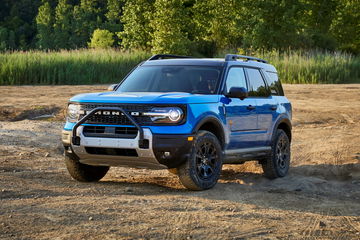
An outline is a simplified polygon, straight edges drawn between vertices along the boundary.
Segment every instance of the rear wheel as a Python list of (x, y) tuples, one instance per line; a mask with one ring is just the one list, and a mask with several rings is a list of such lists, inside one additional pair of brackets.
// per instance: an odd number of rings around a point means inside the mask
[(108, 166), (93, 166), (80, 163), (77, 157), (72, 155), (65, 155), (65, 163), (68, 171), (72, 178), (73, 178), (78, 181), (83, 182), (91, 182), (98, 181), (103, 178), (106, 174), (108, 172), (109, 168)]
[(221, 171), (222, 167), (223, 155), (221, 146), (216, 136), (210, 132), (206, 131), (199, 131), (195, 138), (195, 140), (191, 150), (191, 154), (185, 163), (178, 168), (178, 175), (183, 185), (187, 188), (193, 190), (202, 190), (209, 189), (215, 186), (219, 178)]
[(271, 156), (262, 163), (263, 170), (266, 177), (272, 179), (280, 177), (285, 177), (288, 172), (290, 165), (291, 152), (290, 151), (290, 141), (288, 135), (281, 129), (277, 129), (275, 137), (273, 141)]

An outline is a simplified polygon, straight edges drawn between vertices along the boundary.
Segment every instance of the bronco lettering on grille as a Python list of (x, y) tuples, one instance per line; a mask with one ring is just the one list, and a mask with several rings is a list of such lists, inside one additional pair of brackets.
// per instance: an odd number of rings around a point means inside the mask
[[(99, 115), (114, 116), (124, 115), (125, 114), (118, 112), (120, 111), (100, 111), (94, 114)], [(140, 116), (140, 112), (130, 112), (130, 115), (135, 116)], [(85, 111), (86, 114), (88, 114), (92, 111)]]

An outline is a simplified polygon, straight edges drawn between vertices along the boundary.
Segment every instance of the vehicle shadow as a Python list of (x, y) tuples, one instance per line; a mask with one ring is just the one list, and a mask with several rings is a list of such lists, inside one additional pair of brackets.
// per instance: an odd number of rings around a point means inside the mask
[[(286, 177), (270, 180), (264, 177), (262, 173), (242, 172), (238, 172), (231, 169), (225, 169), (217, 186), (214, 189), (212, 194), (199, 193), (203, 198), (218, 200), (229, 200), (236, 203), (254, 204), (259, 207), (263, 207), (282, 210), (286, 209), (296, 211), (324, 214), (337, 216), (337, 215), (360, 216), (360, 163), (352, 164), (335, 165), (329, 164), (311, 165), (293, 166)], [(343, 207), (347, 204), (347, 208)]]
[[(360, 216), (360, 163), (350, 164), (336, 165), (326, 164), (293, 166), (287, 177), (270, 180), (264, 177), (259, 166), (248, 168), (237, 165), (225, 166), (218, 183), (214, 188), (204, 191), (191, 191), (184, 188), (176, 175), (172, 174), (165, 170), (156, 171), (115, 168), (111, 169), (106, 177), (97, 183), (83, 183), (72, 180), (65, 168), (55, 168), (46, 172), (42, 170), (27, 169), (3, 168), (3, 175), (8, 177), (8, 181), (30, 181), (40, 187), (29, 192), (14, 191), (2, 193), (2, 197), (9, 198), (16, 196), (29, 199), (32, 195), (45, 196), (75, 196), (81, 194), (89, 194), (94, 197), (112, 196), (119, 197), (129, 195), (147, 198), (166, 196), (176, 199), (185, 199), (201, 203), (202, 199), (216, 203), (235, 204), (248, 204), (263, 208), (268, 208), (282, 210), (289, 210), (321, 214), (336, 215)], [(73, 190), (63, 193), (63, 189), (69, 187)], [(41, 188), (52, 189), (51, 190), (42, 191)]]
[[(197, 198), (216, 201), (228, 201), (234, 204), (250, 204), (255, 205), (261, 208), (266, 208), (324, 214), (337, 216), (339, 215), (360, 216), (360, 205), (353, 199), (360, 199), (360, 164), (348, 164), (340, 165), (323, 164), (319, 165), (305, 165), (292, 167), (287, 177), (270, 180), (264, 177), (261, 172), (238, 171), (236, 167), (234, 168), (228, 167), (224, 169), (217, 185), (212, 189), (204, 191), (190, 191), (185, 189), (174, 174), (170, 174), (160, 177), (146, 176), (130, 179), (105, 179), (97, 184), (117, 189), (122, 188), (124, 194), (147, 196), (155, 195), (180, 196), (183, 198)], [(350, 206), (344, 210), (344, 204)]]

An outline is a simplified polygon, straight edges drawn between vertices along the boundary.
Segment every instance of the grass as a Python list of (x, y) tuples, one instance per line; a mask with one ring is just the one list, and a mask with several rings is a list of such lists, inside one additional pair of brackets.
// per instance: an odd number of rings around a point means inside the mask
[[(31, 51), (27, 52), (8, 52), (0, 54), (0, 85), (46, 85), (75, 84), (92, 84), (115, 83), (119, 82), (133, 67), (150, 56), (150, 53), (137, 51), (132, 53), (113, 50), (84, 50), (52, 52)], [(305, 84), (328, 83), (360, 83), (360, 57), (342, 53), (324, 53), (313, 51), (311, 52), (293, 52), (286, 54), (281, 54), (277, 52), (258, 53), (252, 54), (267, 60), (277, 68), (283, 83), (301, 83)], [(226, 54), (218, 56), (222, 57)]]
[(0, 54), (0, 85), (43, 85), (74, 84), (90, 84), (117, 83), (136, 65), (150, 56), (150, 54), (145, 52), (140, 52), (132, 53), (113, 50), (75, 50), (73, 51), (47, 52), (35, 51), (6, 53)]
[(277, 68), (279, 75), (284, 83), (299, 84), (327, 84), (350, 83), (360, 83), (360, 57), (351, 55), (344, 53), (332, 53), (326, 52), (324, 53), (314, 51), (310, 52), (293, 52), (289, 54), (280, 54), (275, 52), (262, 54), (261, 55)]

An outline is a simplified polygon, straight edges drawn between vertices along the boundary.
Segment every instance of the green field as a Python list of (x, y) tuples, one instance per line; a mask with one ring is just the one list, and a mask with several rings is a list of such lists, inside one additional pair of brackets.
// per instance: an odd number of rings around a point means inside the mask
[(118, 82), (136, 65), (150, 56), (150, 53), (140, 52), (133, 54), (111, 50), (75, 50), (71, 51), (49, 52), (33, 51), (8, 53), (0, 54), (0, 85), (44, 85), (51, 84), (55, 85), (70, 84), (97, 84)]
[[(151, 54), (146, 52), (135, 52), (131, 53), (114, 50), (74, 50), (70, 51), (50, 52), (33, 51), (25, 52), (9, 52), (0, 54), (0, 85), (42, 85), (51, 84), (55, 85), (68, 84), (93, 84), (114, 83), (118, 82), (135, 66), (142, 61), (147, 59)], [(360, 57), (342, 53), (322, 53), (314, 51), (315, 52), (294, 52), (286, 54), (280, 54), (276, 52), (261, 54), (253, 54), (267, 60), (277, 68), (283, 83), (303, 83), (307, 84), (324, 83), (360, 83)]]
[(360, 57), (342, 53), (320, 53), (315, 51), (313, 52), (295, 52), (288, 54), (270, 53), (260, 55), (276, 67), (282, 80), (281, 82), (295, 84), (293, 83), (302, 84), (315, 84), (319, 83), (321, 84), (360, 83)]

